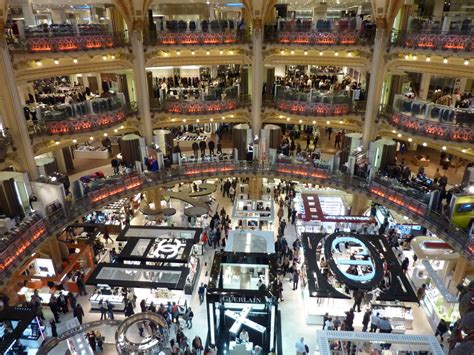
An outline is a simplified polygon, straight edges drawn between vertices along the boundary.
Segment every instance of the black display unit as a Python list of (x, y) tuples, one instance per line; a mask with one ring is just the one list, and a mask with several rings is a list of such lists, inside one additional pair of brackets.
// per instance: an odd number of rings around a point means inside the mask
[[(309, 295), (312, 297), (350, 299), (352, 293), (342, 292), (331, 285), (326, 275), (328, 269), (338, 283), (342, 284), (345, 290), (351, 292), (357, 289), (366, 292), (378, 291), (377, 301), (392, 301), (417, 302), (417, 298), (410, 283), (402, 269), (400, 264), (384, 236), (380, 235), (363, 235), (352, 233), (340, 233), (329, 235), (318, 233), (302, 233), (302, 241), (305, 257), (305, 265), (307, 269)], [(365, 280), (363, 273), (354, 277), (338, 267), (338, 258), (334, 251), (334, 246), (342, 242), (350, 248), (358, 248), (362, 252), (350, 260), (341, 260), (341, 265), (368, 268), (368, 276)], [(380, 287), (384, 277), (384, 273), (382, 257), (386, 260), (390, 274), (390, 285), (386, 287)], [(322, 270), (318, 262), (323, 255), (327, 263), (326, 267)]]
[[(232, 348), (243, 347), (246, 351), (260, 349), (261, 353), (268, 353), (272, 351), (276, 354), (281, 354), (282, 349), (281, 336), (280, 315), (275, 297), (275, 292), (277, 276), (276, 257), (272, 255), (258, 254), (241, 254), (221, 252), (215, 255), (211, 268), (206, 298), (206, 302), (208, 317), (208, 334), (207, 343), (216, 345), (219, 354), (228, 353)], [(266, 287), (258, 287), (252, 280), (254, 276), (268, 281)], [(244, 329), (248, 334), (248, 342), (240, 340)]]

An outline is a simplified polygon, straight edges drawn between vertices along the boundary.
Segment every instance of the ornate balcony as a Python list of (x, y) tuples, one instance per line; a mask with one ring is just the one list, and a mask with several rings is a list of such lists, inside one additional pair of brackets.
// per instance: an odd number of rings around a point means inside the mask
[(324, 46), (364, 46), (373, 44), (375, 32), (375, 27), (363, 31), (350, 27), (347, 23), (340, 25), (343, 21), (324, 21), (330, 25), (320, 25), (318, 22), (314, 27), (311, 21), (304, 21), (300, 22), (291, 20), (292, 21), (281, 21), (277, 24), (271, 25), (265, 27), (265, 42), (270, 43), (275, 43), (289, 45)]
[(177, 115), (201, 115), (214, 114), (233, 111), (248, 105), (249, 101), (244, 98), (240, 99), (234, 98), (229, 98), (231, 99), (204, 101), (206, 100), (175, 100), (177, 101), (169, 100), (162, 102), (156, 101), (152, 103), (152, 109), (156, 111)]
[(66, 52), (84, 51), (101, 49), (105, 49), (123, 47), (127, 45), (128, 41), (126, 33), (109, 33), (87, 34), (55, 34), (53, 35), (38, 33), (28, 35), (23, 37), (19, 37), (8, 39), (9, 49), (15, 51), (33, 53)]
[(159, 32), (155, 35), (150, 35), (148, 41), (149, 45), (164, 46), (180, 46), (225, 45), (229, 45), (247, 42), (248, 37), (242, 32), (234, 30), (233, 31), (223, 32), (206, 32), (198, 31), (176, 32), (165, 31)]
[(404, 48), (429, 50), (469, 51), (473, 49), (472, 43), (474, 34), (461, 32), (457, 33), (449, 32), (440, 32), (404, 31), (402, 32), (394, 32), (392, 39), (392, 46)]
[(456, 109), (448, 106), (438, 105), (429, 102), (409, 99), (401, 95), (395, 96), (394, 113), (388, 116), (388, 120), (390, 124), (404, 131), (408, 131), (417, 135), (448, 141), (452, 141), (468, 143), (474, 143), (474, 130), (472, 126), (474, 123), (474, 111), (465, 109)]

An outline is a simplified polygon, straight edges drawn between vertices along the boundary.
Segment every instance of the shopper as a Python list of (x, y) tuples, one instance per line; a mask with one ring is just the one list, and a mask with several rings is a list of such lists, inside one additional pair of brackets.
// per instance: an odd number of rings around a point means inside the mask
[(103, 234), (103, 237), (106, 244), (108, 244), (111, 239), (108, 231), (107, 230), (106, 228)]
[(293, 290), (296, 290), (298, 288), (299, 278), (299, 271), (295, 268), (294, 267), (293, 274)]
[(80, 324), (82, 324), (82, 320), (84, 315), (84, 312), (82, 306), (79, 304), (77, 304), (73, 312), (73, 316), (77, 318)]
[(106, 320), (107, 318), (107, 311), (105, 303), (104, 304), (103, 299), (100, 299), (99, 304), (99, 306), (101, 314), (100, 320)]
[(370, 320), (370, 332), (375, 332), (377, 331), (380, 318), (379, 317), (379, 313), (377, 312), (376, 314), (372, 314)]
[(355, 314), (354, 313), (354, 309), (352, 308), (350, 308), (350, 310), (346, 312), (346, 317), (345, 322), (348, 329), (348, 330), (352, 331), (354, 330), (353, 325), (354, 318)]
[(146, 304), (145, 299), (142, 299), (139, 305), (140, 305), (140, 308), (142, 313), (145, 312), (146, 312)]
[(448, 325), (444, 319), (441, 319), (438, 325), (435, 333), (435, 337), (440, 336), (441, 342), (444, 342), (444, 335), (448, 330)]
[(380, 318), (378, 324), (379, 332), (382, 333), (391, 333), (392, 331), (392, 327), (388, 319), (384, 317), (382, 318)]
[(324, 326), (324, 330), (334, 330), (335, 328), (334, 324), (331, 317), (329, 317), (324, 323), (323, 328)]
[(190, 329), (192, 328), (192, 322), (194, 315), (193, 311), (192, 310), (189, 306), (185, 314), (185, 319), (187, 328)]
[(200, 303), (201, 304), (203, 303), (206, 290), (206, 287), (204, 283), (201, 283), (200, 288), (199, 286), (198, 292)]
[(99, 331), (95, 331), (95, 334), (97, 346), (101, 353), (102, 351), (103, 353), (103, 344), (105, 339)]
[(426, 286), (427, 285), (423, 284), (422, 285), (417, 291), (418, 305), (420, 305), (421, 301), (424, 300), (426, 293)]
[(367, 309), (364, 314), (362, 322), (363, 325), (362, 332), (367, 332), (368, 327), (371, 317), (372, 313), (371, 309)]
[(77, 277), (76, 284), (78, 288), (79, 292), (79, 296), (87, 295), (87, 294), (84, 281), (83, 278), (83, 276), (81, 272), (78, 272)]
[(231, 202), (234, 202), (235, 196), (235, 188), (232, 186), (231, 185), (228, 191), (229, 196), (231, 200)]
[(106, 304), (107, 311), (109, 318), (109, 319), (114, 320), (114, 315), (113, 308), (114, 308), (113, 304), (111, 304), (107, 299)]
[(69, 312), (67, 298), (61, 290), (59, 297), (57, 299), (58, 305), (64, 314), (66, 314)]
[(128, 301), (127, 302), (126, 306), (124, 310), (125, 317), (129, 317), (134, 314), (134, 311), (132, 302)]
[(129, 289), (127, 293), (127, 299), (132, 305), (134, 309), (136, 306), (136, 300), (137, 298), (135, 294), (133, 289)]
[(204, 350), (203, 347), (202, 341), (200, 337), (199, 336), (195, 336), (192, 343), (192, 348), (193, 354), (197, 354), (199, 355)]
[(277, 296), (278, 300), (282, 302), (284, 301), (283, 296), (283, 285), (281, 280), (279, 280), (277, 284)]
[(57, 327), (56, 323), (54, 319), (53, 318), (50, 322), (51, 330), (52, 337), (58, 337), (57, 328)]
[(304, 340), (304, 337), (302, 337), (296, 342), (295, 346), (296, 350), (296, 355), (303, 355), (307, 352), (306, 351)]
[(406, 274), (408, 270), (409, 264), (409, 260), (406, 256), (405, 258), (402, 262), (401, 266), (404, 273)]
[(356, 309), (357, 306), (357, 312), (361, 312), (361, 305), (363, 298), (364, 294), (363, 291), (356, 289), (353, 293), (354, 300), (354, 304), (353, 309)]
[(87, 333), (87, 336), (89, 344), (92, 349), (93, 352), (96, 352), (96, 339), (95, 335), (93, 331)]
[(50, 299), (49, 306), (52, 313), (54, 317), (56, 323), (59, 323), (59, 307), (55, 296), (53, 294)]
[(72, 292), (69, 291), (68, 295), (70, 306), (71, 304), (71, 306), (72, 311), (75, 307), (77, 303), (77, 299)]
[(170, 342), (170, 347), (171, 355), (180, 355), (181, 351), (180, 350), (178, 343), (176, 343), (174, 339), (171, 339)]
[(338, 317), (335, 317), (334, 321), (333, 319), (334, 330), (339, 330), (339, 329), (341, 326), (341, 322)]

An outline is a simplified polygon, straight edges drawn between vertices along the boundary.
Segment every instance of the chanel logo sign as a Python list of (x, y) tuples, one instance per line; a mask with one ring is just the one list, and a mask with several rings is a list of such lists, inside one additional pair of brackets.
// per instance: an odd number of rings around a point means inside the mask
[(156, 258), (173, 259), (178, 257), (179, 253), (184, 250), (185, 244), (178, 239), (165, 239), (155, 243), (150, 252), (151, 256)]

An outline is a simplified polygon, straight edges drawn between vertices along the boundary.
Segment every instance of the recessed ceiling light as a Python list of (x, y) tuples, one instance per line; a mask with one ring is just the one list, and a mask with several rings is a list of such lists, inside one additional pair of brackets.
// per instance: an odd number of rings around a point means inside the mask
[(470, 63), (471, 62), (467, 59), (464, 60), (464, 65), (469, 65)]
[(448, 59), (446, 58), (444, 58), (443, 61), (444, 64), (447, 64), (448, 63)]
[(426, 62), (430, 62), (431, 61), (431, 57), (426, 57)]
[(308, 55), (308, 51), (306, 49), (304, 52), (304, 55)]
[(448, 148), (446, 146), (442, 146), (442, 150), (444, 151)]
[(78, 63), (78, 59), (76, 58), (74, 58), (73, 61), (73, 63), (77, 64)]
[(54, 59), (54, 64), (58, 65), (59, 64), (59, 60), (58, 59)]
[(426, 144), (428, 143), (424, 142), (421, 144), (425, 147), (428, 145)]

